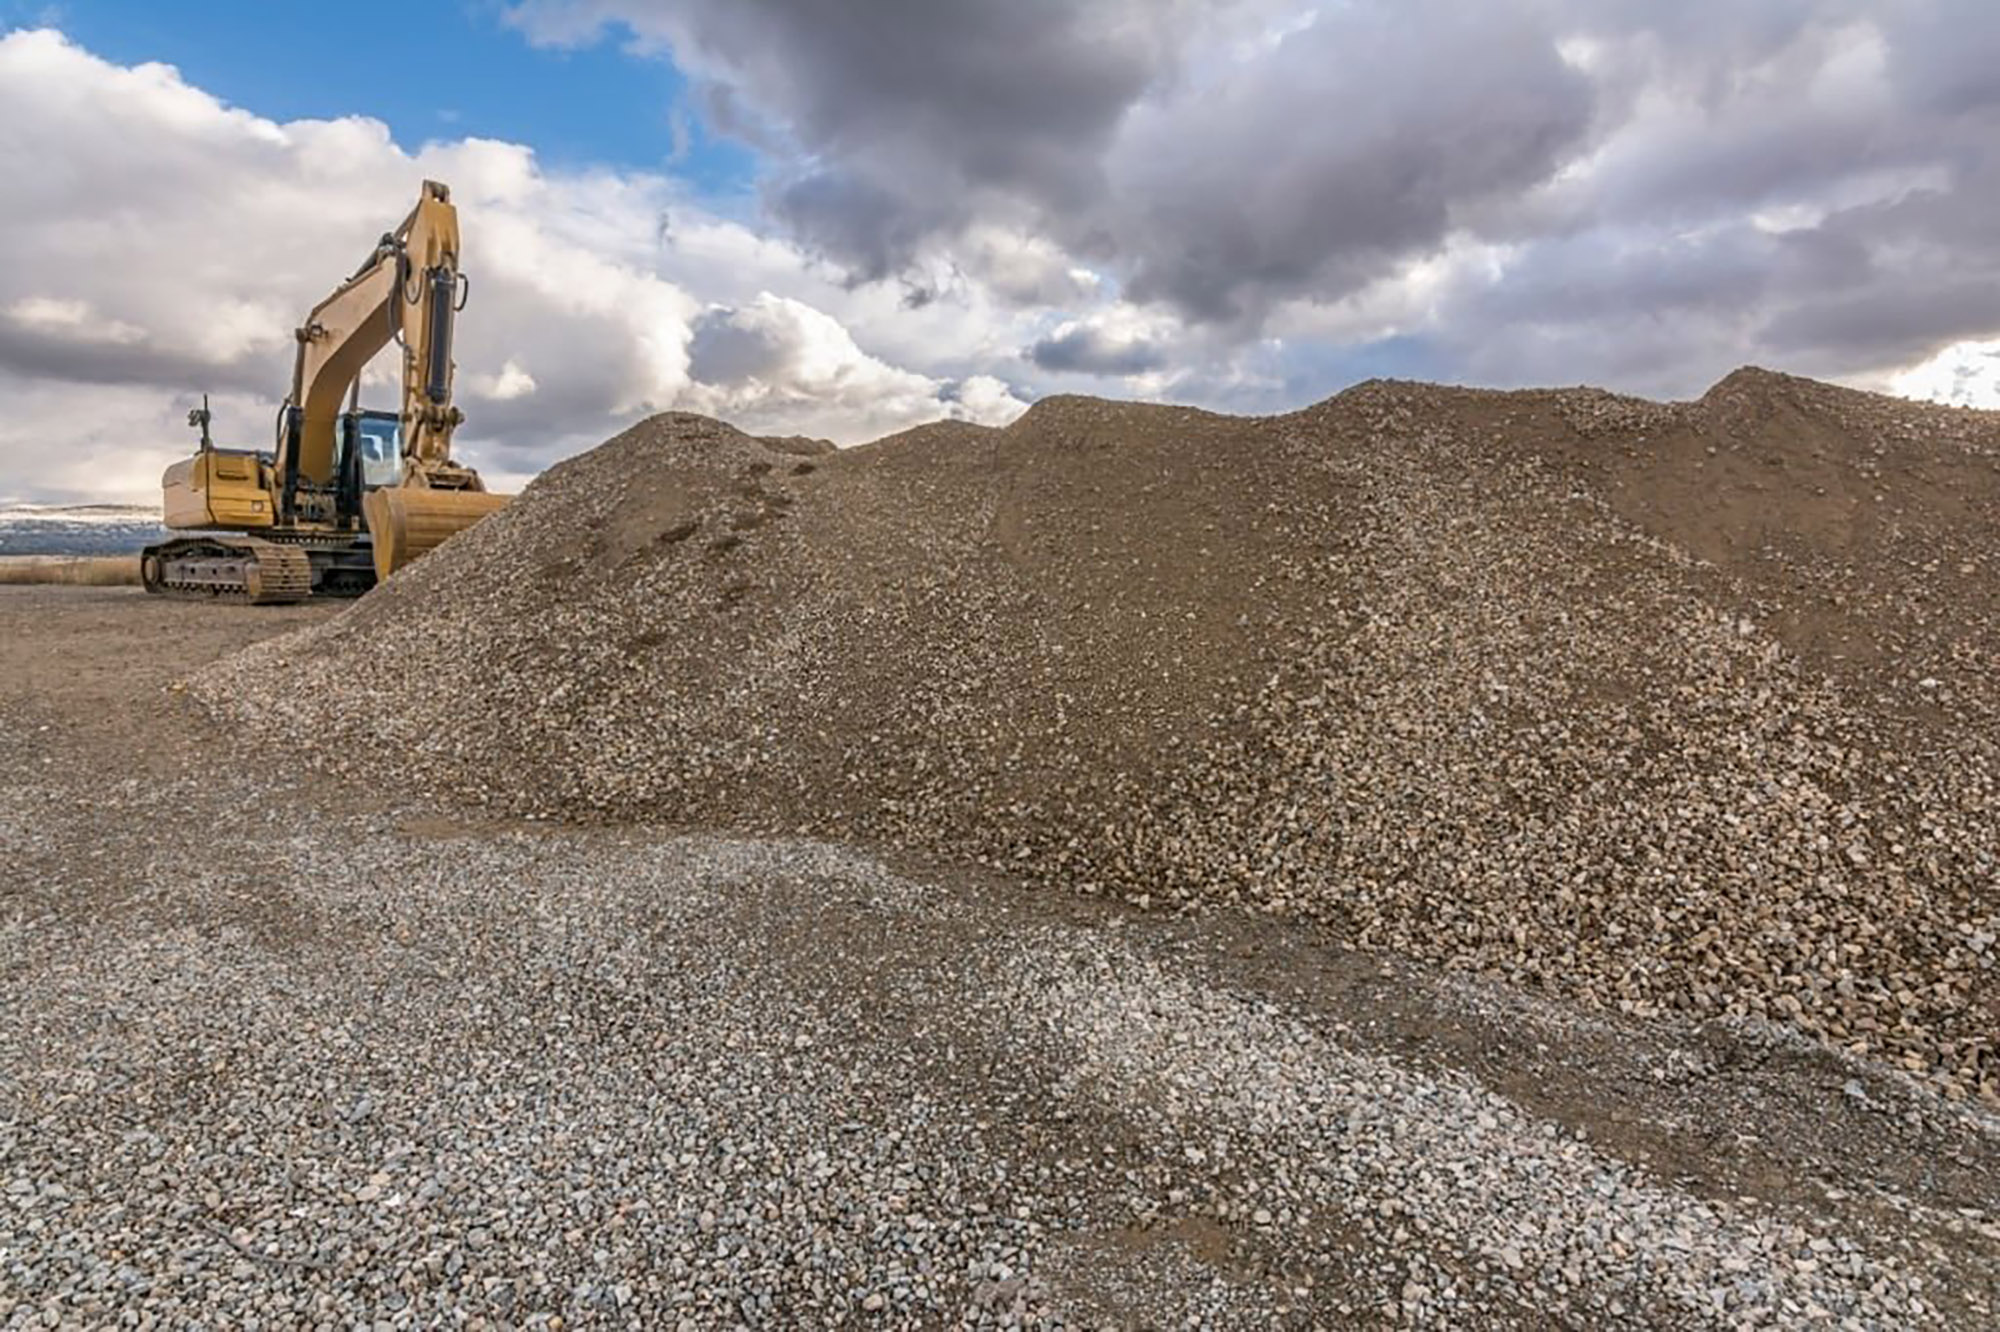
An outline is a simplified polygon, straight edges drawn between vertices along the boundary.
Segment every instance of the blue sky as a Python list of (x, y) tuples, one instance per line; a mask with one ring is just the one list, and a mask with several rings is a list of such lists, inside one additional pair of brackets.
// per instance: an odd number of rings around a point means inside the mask
[(384, 121), (402, 145), (473, 136), (529, 144), (551, 168), (596, 165), (671, 173), (721, 205), (753, 187), (757, 159), (744, 147), (706, 132), (684, 78), (665, 55), (630, 56), (612, 36), (581, 48), (537, 46), (504, 20), (504, 6), (495, 0), (342, 0), (338, 3), (302, 3), (297, 0), (72, 0), (59, 4), (13, 3), (0, 8), (0, 28), (48, 24), (99, 55), (125, 65), (157, 60), (178, 67), (188, 82), (240, 107), (277, 121), (362, 114)]

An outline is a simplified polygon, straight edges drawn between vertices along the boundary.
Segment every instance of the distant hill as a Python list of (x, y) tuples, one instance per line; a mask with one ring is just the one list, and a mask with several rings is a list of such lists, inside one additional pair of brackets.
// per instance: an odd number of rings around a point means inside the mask
[(133, 552), (164, 535), (156, 506), (116, 505), (70, 505), (0, 504), (0, 556), (23, 555), (101, 555)]

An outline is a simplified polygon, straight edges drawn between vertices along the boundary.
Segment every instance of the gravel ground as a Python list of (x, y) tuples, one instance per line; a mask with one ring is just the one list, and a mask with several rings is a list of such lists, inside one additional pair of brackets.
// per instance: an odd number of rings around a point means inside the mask
[(1173, 919), (919, 859), (883, 859), (819, 841), (691, 836), (502, 819), (249, 761), (266, 736), (227, 737), (171, 683), (220, 651), (322, 614), (169, 606), (119, 591), (0, 591), (0, 742), (14, 759), (0, 797), (0, 956), (8, 1014), (0, 1029), (0, 1325), (629, 1326), (1981, 1326), (2000, 1316), (2000, 1121), (1873, 1060), (1845, 1056), (1757, 1019), (1699, 1025), (1576, 1008), (1500, 982), (1434, 973), (1240, 916)]

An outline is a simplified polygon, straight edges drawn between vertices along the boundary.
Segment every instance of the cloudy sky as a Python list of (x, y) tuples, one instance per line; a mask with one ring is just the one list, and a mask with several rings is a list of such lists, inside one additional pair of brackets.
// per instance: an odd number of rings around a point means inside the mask
[[(208, 391), (224, 444), (264, 445), (290, 373), (293, 325), (408, 208), (423, 177), (447, 180), (460, 207), (472, 292), (458, 342), (464, 454), (506, 485), (663, 407), (717, 413), (749, 428), (857, 441), (943, 415), (999, 423), (1053, 391), (1170, 399), (1240, 411), (1288, 409), (1377, 374), (1497, 385), (1597, 383), (1654, 396), (1688, 397), (1743, 362), (1917, 394), (1995, 403), (2000, 327), (2000, 7), (1989, 0), (495, 0), (274, 7), (259, 0), (41, 5), (0, 3), (0, 499), (151, 499), (160, 469), (193, 442), (181, 418)], [(394, 405), (384, 357), (363, 396)]]

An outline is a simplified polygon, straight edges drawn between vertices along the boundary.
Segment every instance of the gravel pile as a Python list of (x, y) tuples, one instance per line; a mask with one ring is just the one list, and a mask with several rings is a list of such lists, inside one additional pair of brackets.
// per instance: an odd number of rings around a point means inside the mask
[(1631, 1011), (1767, 1018), (1962, 1091), (2000, 1096), (2000, 600), (2000, 419), (1741, 370), (1694, 404), (1653, 404), (1586, 390), (1498, 393), (1372, 382), (1294, 415), (1260, 420), (1078, 398), (1047, 399), (1006, 430), (934, 426), (835, 454), (803, 441), (760, 441), (702, 417), (662, 415), (549, 472), (512, 505), (327, 624), (255, 648), (195, 681), (207, 704), (335, 771), (522, 814), (792, 833), (977, 857), (1018, 875), (1156, 908), (1225, 903), (1310, 923), (1333, 936)]

